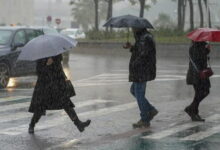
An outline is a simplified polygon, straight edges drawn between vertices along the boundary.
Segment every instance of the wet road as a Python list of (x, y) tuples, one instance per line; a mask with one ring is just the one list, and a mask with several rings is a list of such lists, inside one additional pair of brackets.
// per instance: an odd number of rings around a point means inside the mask
[(183, 111), (184, 107), (190, 103), (193, 97), (193, 88), (185, 84), (185, 76), (188, 63), (186, 58), (158, 57), (157, 66), (157, 77), (155, 81), (148, 83), (146, 96), (156, 107), (160, 112), (152, 122), (152, 127), (148, 129), (132, 129), (132, 123), (139, 121), (139, 113), (135, 99), (129, 93), (130, 84), (128, 81), (128, 71), (129, 53), (125, 51), (115, 50), (90, 50), (76, 50), (70, 56), (70, 60), (69, 65), (65, 67), (65, 71), (70, 79), (72, 80), (76, 89), (77, 96), (72, 99), (76, 106), (76, 110), (82, 120), (91, 119), (93, 124), (82, 133), (79, 133), (64, 111), (48, 111), (46, 116), (42, 118), (36, 127), (34, 135), (28, 135), (27, 130), (31, 115), (27, 112), (36, 79), (34, 76), (11, 79), (9, 87), (4, 90), (0, 90), (0, 150), (73, 150), (136, 150), (215, 150), (219, 149), (220, 143), (220, 114), (219, 90), (220, 86), (220, 65), (219, 60), (212, 60), (212, 66), (216, 74), (211, 78), (212, 86), (210, 95), (203, 101), (200, 107), (200, 113), (206, 119), (206, 123), (192, 123), (187, 115)]

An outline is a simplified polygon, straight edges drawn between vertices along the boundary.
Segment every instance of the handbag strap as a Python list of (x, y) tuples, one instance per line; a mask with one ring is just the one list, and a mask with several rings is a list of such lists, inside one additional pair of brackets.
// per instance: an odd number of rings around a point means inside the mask
[(210, 57), (209, 55), (207, 59), (208, 61), (207, 60), (208, 64), (208, 65), (211, 69)]
[(198, 68), (190, 56), (189, 54), (189, 57), (190, 61), (197, 72), (199, 72), (199, 69)]

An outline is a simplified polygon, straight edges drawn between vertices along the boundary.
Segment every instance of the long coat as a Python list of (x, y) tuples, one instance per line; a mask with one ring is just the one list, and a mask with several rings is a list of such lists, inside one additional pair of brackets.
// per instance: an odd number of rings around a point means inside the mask
[[(194, 42), (190, 48), (189, 51), (189, 55), (194, 63), (198, 69), (200, 71), (206, 68), (207, 68), (207, 63), (208, 59), (209, 49), (206, 48), (206, 42)], [(191, 61), (189, 61), (189, 68), (187, 74), (187, 79), (186, 77), (187, 84), (192, 85), (198, 85), (202, 84), (206, 86), (206, 87), (210, 87), (210, 82), (209, 78), (207, 79), (201, 79), (199, 76), (199, 74), (195, 67), (193, 65)]]
[(130, 50), (132, 54), (131, 55), (129, 66), (129, 81), (132, 82), (144, 82), (154, 80), (156, 76), (156, 52), (155, 43), (153, 37), (150, 33), (145, 30), (143, 30), (135, 35), (135, 39), (136, 41), (134, 45)]
[(62, 109), (66, 106), (74, 107), (74, 105), (71, 101), (70, 98), (65, 95), (65, 83), (66, 77), (63, 70), (61, 62), (62, 60), (62, 55), (57, 55), (59, 56), (52, 57), (53, 61), (54, 62), (50, 65), (46, 65), (47, 59), (49, 58), (42, 59), (37, 61), (37, 65), (36, 69), (38, 78), (37, 81), (33, 94), (32, 100), (29, 108), (29, 112), (45, 115), (47, 109), (48, 110), (55, 110)]

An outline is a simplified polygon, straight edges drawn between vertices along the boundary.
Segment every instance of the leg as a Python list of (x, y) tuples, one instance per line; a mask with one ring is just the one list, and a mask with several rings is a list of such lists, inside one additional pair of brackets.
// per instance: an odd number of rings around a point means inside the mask
[(142, 82), (144, 83), (134, 83), (134, 94), (137, 100), (138, 105), (141, 113), (140, 112), (141, 118), (144, 122), (149, 122), (150, 120), (149, 121), (149, 116), (148, 112), (152, 109), (152, 106), (145, 97), (146, 83), (147, 82)]
[(203, 87), (194, 86), (195, 92), (195, 96), (193, 101), (190, 106), (191, 106), (192, 110), (194, 114), (198, 114), (199, 112), (198, 107), (199, 109), (199, 105), (204, 98), (208, 96), (209, 92), (209, 88)]
[(80, 132), (83, 132), (85, 127), (89, 126), (89, 125), (91, 121), (92, 120), (88, 120), (85, 122), (81, 122), (78, 117), (75, 111), (72, 107), (66, 106), (64, 109), (66, 113), (67, 113), (70, 118), (74, 123), (77, 127)]
[(41, 116), (41, 114), (35, 113), (34, 113), (30, 123), (29, 125), (29, 129), (28, 132), (30, 133), (34, 133), (34, 128), (36, 123), (40, 120)]
[(130, 92), (135, 98), (134, 88), (134, 84), (133, 82), (130, 88)]
[(185, 109), (185, 110), (191, 118), (193, 122), (194, 121), (205, 121), (205, 119), (202, 119), (199, 115), (199, 108), (198, 110), (200, 102), (209, 94), (209, 87), (207, 88), (206, 86), (194, 85), (195, 95), (193, 102), (186, 108)]

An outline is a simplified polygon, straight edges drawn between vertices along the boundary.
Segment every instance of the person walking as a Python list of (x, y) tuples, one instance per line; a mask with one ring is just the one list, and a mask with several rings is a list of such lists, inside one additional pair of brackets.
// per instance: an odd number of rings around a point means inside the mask
[(80, 132), (84, 131), (85, 127), (89, 126), (91, 120), (88, 120), (84, 122), (80, 121), (74, 109), (75, 105), (71, 102), (70, 97), (66, 96), (65, 92), (66, 88), (66, 81), (67, 79), (63, 70), (61, 62), (62, 60), (62, 54), (48, 58), (39, 59), (37, 62), (36, 71), (38, 77), (36, 85), (34, 89), (33, 95), (29, 109), (29, 112), (33, 113), (33, 116), (29, 125), (28, 133), (34, 133), (34, 127), (41, 117), (41, 116), (46, 114), (46, 110), (55, 110), (64, 109), (66, 113), (67, 113), (69, 117), (74, 123)]
[(140, 114), (141, 119), (136, 123), (133, 124), (133, 127), (136, 128), (146, 127), (150, 127), (150, 122), (158, 112), (155, 107), (151, 104), (145, 96), (145, 93), (147, 82), (155, 79), (156, 75), (156, 51), (154, 39), (152, 34), (144, 28), (132, 28), (134, 34), (135, 40), (135, 44), (132, 46), (128, 41), (123, 47), (126, 49), (130, 48), (131, 56), (129, 66), (129, 82), (133, 82), (132, 83), (130, 91), (132, 95), (136, 98), (138, 106), (139, 106)]
[(196, 42), (192, 41), (192, 44), (189, 50), (189, 60), (190, 60), (189, 64), (189, 68), (187, 74), (187, 84), (193, 86), (195, 93), (194, 99), (193, 100), (191, 104), (184, 109), (186, 113), (190, 116), (192, 121), (205, 121), (205, 119), (202, 119), (199, 114), (199, 105), (203, 99), (207, 97), (209, 94), (211, 85), (208, 77), (204, 79), (201, 78), (198, 71), (201, 71), (207, 68), (209, 58), (208, 55), (210, 52), (210, 47), (207, 42)]

